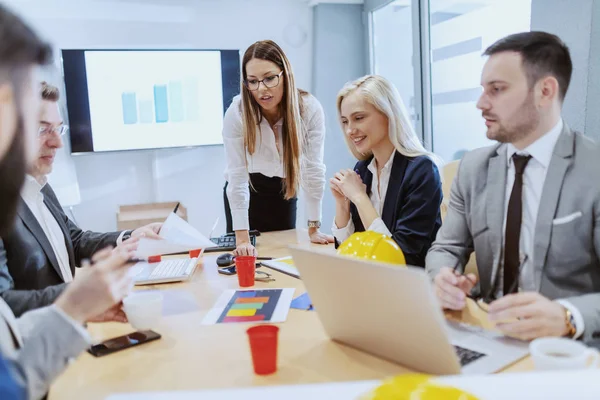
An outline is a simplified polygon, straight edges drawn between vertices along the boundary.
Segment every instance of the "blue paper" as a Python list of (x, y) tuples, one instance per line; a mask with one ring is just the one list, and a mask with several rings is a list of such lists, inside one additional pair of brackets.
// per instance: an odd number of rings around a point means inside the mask
[(314, 310), (312, 303), (308, 295), (308, 293), (305, 293), (292, 300), (291, 304), (291, 308), (294, 308), (304, 310)]

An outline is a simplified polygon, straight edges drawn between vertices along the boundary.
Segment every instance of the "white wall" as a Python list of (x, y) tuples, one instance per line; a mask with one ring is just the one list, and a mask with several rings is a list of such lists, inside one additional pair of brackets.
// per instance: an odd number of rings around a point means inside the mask
[[(20, 12), (59, 48), (197, 48), (240, 49), (241, 55), (254, 40), (273, 39), (282, 46), (293, 64), (298, 86), (309, 90), (312, 85), (312, 11), (305, 1), (297, 0), (178, 0), (174, 1), (110, 0), (12, 0), (4, 2)], [(81, 155), (72, 157), (75, 166), (81, 193), (81, 204), (74, 207), (74, 212), (81, 227), (99, 231), (116, 230), (116, 214), (119, 205), (126, 204), (176, 200), (181, 201), (187, 208), (190, 223), (207, 235), (217, 216), (221, 217), (215, 234), (225, 232), (222, 189), (224, 182), (223, 172), (225, 167), (223, 146), (215, 146), (192, 149)], [(299, 205), (299, 221), (304, 221), (304, 207)], [(297, 40), (305, 35), (305, 41)]]

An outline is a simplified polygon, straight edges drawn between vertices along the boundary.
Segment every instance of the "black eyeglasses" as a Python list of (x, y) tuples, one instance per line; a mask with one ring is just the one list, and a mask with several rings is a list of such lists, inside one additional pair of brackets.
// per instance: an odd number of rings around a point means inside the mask
[(255, 91), (259, 89), (260, 83), (263, 83), (266, 88), (273, 88), (278, 86), (280, 82), (280, 78), (284, 71), (281, 71), (280, 73), (266, 77), (261, 80), (255, 79), (246, 79), (243, 84), (251, 91)]
[[(488, 314), (488, 311), (489, 304), (497, 299), (494, 293), (494, 286), (491, 284), (489, 292), (484, 296), (473, 296), (469, 294), (465, 296), (474, 301), (478, 308)], [(522, 269), (528, 259), (528, 255), (526, 253), (520, 264), (518, 269), (518, 273), (516, 278), (509, 289), (508, 293), (513, 293), (517, 289), (519, 282)], [(460, 261), (457, 262), (453, 269), (454, 274), (457, 275), (457, 270), (460, 264)], [(465, 274), (460, 274), (458, 275), (463, 276), (471, 282), (475, 287), (476, 283), (472, 280)]]

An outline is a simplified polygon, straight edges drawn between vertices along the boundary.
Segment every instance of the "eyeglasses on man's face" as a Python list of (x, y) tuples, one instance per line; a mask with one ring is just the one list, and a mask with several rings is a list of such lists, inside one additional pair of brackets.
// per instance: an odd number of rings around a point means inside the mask
[(58, 126), (54, 127), (48, 124), (42, 124), (39, 128), (38, 133), (38, 137), (43, 137), (47, 135), (49, 135), (53, 133), (57, 134), (59, 136), (63, 136), (67, 133), (68, 129), (68, 126), (63, 124), (63, 125)]
[(259, 89), (260, 83), (263, 83), (266, 88), (273, 88), (278, 86), (280, 82), (280, 78), (284, 71), (282, 71), (275, 75), (268, 76), (260, 80), (254, 78), (245, 80), (244, 83), (247, 88), (252, 91), (255, 91)]

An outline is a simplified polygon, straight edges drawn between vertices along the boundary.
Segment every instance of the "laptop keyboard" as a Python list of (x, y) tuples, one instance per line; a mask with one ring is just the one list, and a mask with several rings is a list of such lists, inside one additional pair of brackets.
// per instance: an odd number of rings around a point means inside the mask
[(481, 353), (471, 350), (455, 345), (454, 346), (454, 347), (458, 356), (460, 360), (461, 366), (464, 366), (486, 355), (485, 354)]
[(149, 277), (151, 279), (156, 279), (176, 277), (187, 275), (191, 272), (197, 259), (178, 259), (161, 261), (153, 270)]

